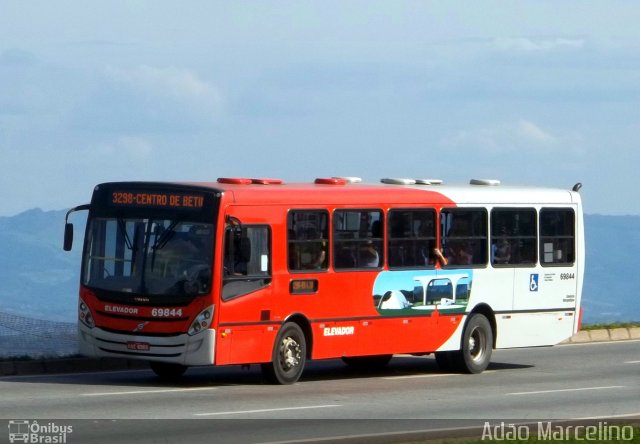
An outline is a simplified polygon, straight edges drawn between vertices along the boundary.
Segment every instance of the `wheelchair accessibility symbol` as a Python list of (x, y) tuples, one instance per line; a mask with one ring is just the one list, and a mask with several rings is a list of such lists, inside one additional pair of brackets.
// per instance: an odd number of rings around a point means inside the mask
[(539, 275), (537, 274), (531, 274), (530, 277), (530, 285), (529, 283), (530, 291), (533, 292), (537, 292), (538, 290), (538, 283)]

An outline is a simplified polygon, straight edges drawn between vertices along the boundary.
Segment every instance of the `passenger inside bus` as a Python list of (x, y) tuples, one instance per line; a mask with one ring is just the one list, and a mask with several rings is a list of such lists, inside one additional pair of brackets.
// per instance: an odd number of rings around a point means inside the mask
[(251, 257), (251, 244), (248, 237), (233, 234), (231, 230), (227, 230), (227, 237), (233, 236), (233, 240), (231, 242), (228, 238), (226, 243), (225, 241), (224, 271), (226, 275), (246, 275), (248, 271), (248, 264)]
[(324, 241), (320, 243), (300, 244), (291, 243), (289, 249), (289, 267), (293, 270), (313, 270), (326, 269), (326, 246)]
[(500, 235), (503, 236), (492, 243), (491, 251), (492, 255), (492, 263), (497, 264), (509, 264), (511, 257), (511, 246), (510, 242), (506, 239), (507, 231), (505, 227), (500, 228)]
[(375, 248), (372, 241), (366, 241), (361, 247), (359, 253), (360, 260), (359, 261), (359, 265), (362, 267), (378, 267), (380, 262), (380, 257), (377, 250)]
[(446, 246), (445, 251), (448, 265), (468, 265), (473, 263), (473, 254), (469, 239), (463, 238), (470, 235), (468, 221), (467, 220), (459, 217), (454, 220), (454, 224), (449, 231), (445, 243)]
[(355, 268), (356, 264), (356, 259), (354, 255), (351, 247), (345, 243), (342, 243), (335, 253), (335, 268)]

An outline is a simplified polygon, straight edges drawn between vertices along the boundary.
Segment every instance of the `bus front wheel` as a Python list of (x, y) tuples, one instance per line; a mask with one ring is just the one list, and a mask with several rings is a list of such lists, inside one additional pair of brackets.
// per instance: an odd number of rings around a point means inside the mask
[(306, 360), (306, 339), (302, 330), (297, 323), (290, 322), (283, 325), (276, 338), (272, 355), (272, 361), (262, 365), (263, 372), (270, 382), (278, 384), (293, 384), (299, 379), (303, 371)]
[(458, 366), (461, 371), (468, 373), (480, 373), (486, 369), (491, 359), (493, 344), (493, 334), (491, 326), (487, 318), (481, 314), (477, 313), (471, 315), (465, 327), (461, 344), (461, 349), (457, 357)]

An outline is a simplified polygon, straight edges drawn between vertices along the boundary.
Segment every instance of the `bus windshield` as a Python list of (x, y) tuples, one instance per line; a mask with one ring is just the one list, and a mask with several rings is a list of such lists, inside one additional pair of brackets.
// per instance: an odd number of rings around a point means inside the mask
[(200, 222), (190, 222), (180, 218), (171, 219), (157, 218), (96, 217), (91, 220), (87, 233), (82, 281), (87, 287), (111, 293), (136, 295), (138, 300), (162, 296), (163, 300), (173, 297), (179, 298), (208, 293), (211, 287), (211, 279), (213, 244), (213, 225)]

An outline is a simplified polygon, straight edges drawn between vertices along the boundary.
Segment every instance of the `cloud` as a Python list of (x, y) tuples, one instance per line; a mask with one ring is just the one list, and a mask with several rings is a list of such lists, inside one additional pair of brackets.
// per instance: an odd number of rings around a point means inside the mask
[(72, 122), (73, 126), (82, 129), (127, 133), (181, 131), (193, 131), (207, 127), (215, 123), (221, 116), (223, 105), (222, 97), (217, 88), (188, 69), (171, 67), (163, 68), (142, 65), (131, 69), (107, 67), (102, 78), (91, 96), (75, 110)]
[(575, 50), (582, 49), (585, 45), (584, 39), (576, 38), (561, 38), (563, 37), (547, 38), (517, 37), (507, 37), (505, 38), (498, 38), (493, 41), (493, 45), (495, 49), (502, 51), (533, 52), (571, 50)]
[(118, 139), (117, 143), (119, 148), (120, 148), (125, 152), (127, 156), (133, 160), (145, 160), (152, 156), (153, 147), (151, 143), (145, 139), (140, 137), (124, 136)]
[(171, 67), (165, 68), (159, 68), (143, 65), (129, 70), (107, 67), (107, 76), (114, 81), (150, 95), (169, 98), (181, 102), (205, 104), (209, 106), (219, 106), (221, 99), (216, 89), (189, 70)]
[(533, 122), (525, 120), (520, 120), (516, 123), (515, 128), (516, 134), (522, 138), (523, 140), (544, 145), (551, 145), (558, 142), (558, 138), (545, 131)]
[(118, 159), (118, 163), (123, 160), (134, 162), (142, 162), (150, 158), (153, 152), (153, 145), (145, 138), (137, 136), (122, 136), (116, 138), (112, 141), (93, 145), (88, 148), (87, 157), (94, 158), (97, 156), (108, 162), (114, 159)]
[(519, 120), (497, 124), (492, 126), (459, 130), (451, 135), (444, 138), (442, 142), (444, 146), (460, 148), (480, 149), (490, 155), (496, 155), (519, 152), (523, 149), (540, 152), (564, 151), (569, 149), (578, 152), (581, 138), (575, 135), (557, 135), (528, 119)]

